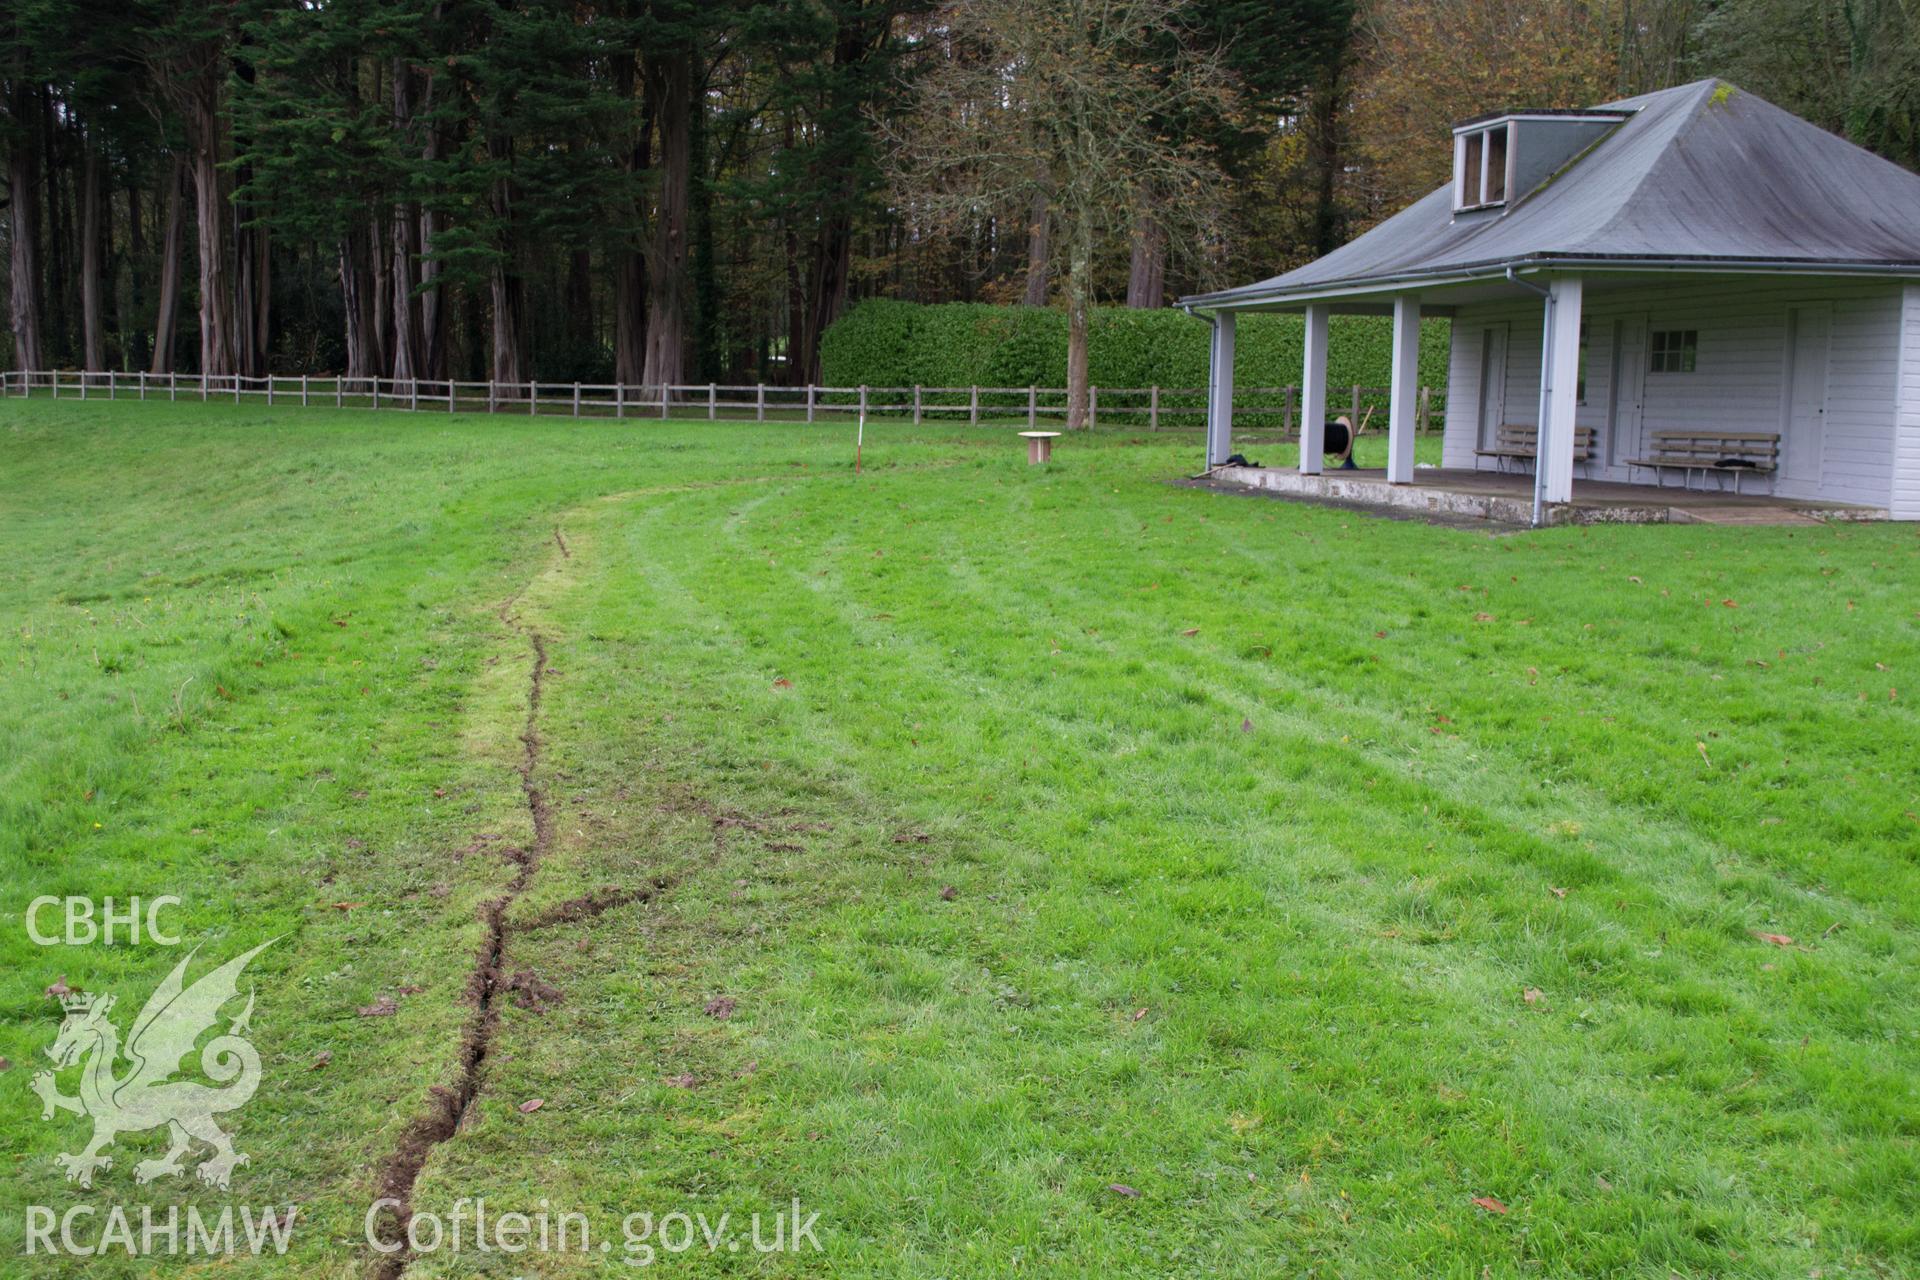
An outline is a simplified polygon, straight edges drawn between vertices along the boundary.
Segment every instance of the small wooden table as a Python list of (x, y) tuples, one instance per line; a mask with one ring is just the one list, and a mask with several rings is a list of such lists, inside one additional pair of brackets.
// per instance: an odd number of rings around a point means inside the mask
[(1050, 461), (1052, 440), (1062, 434), (1054, 431), (1023, 431), (1017, 433), (1028, 441), (1028, 460), (1030, 465), (1044, 464)]

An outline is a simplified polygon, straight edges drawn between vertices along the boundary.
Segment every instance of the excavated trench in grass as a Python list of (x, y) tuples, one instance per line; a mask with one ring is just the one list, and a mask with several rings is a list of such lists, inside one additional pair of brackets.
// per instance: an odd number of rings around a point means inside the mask
[(500, 607), (500, 621), (525, 637), (533, 659), (517, 774), (533, 825), (532, 847), (508, 853), (516, 868), (503, 893), (483, 906), (484, 937), (463, 997), (473, 1008), (462, 1035), (452, 1082), (432, 1087), (425, 1109), (410, 1122), (377, 1180), (379, 1196), (398, 1205), (380, 1238), (401, 1244), (399, 1251), (381, 1256), (370, 1269), (375, 1280), (399, 1280), (413, 1259), (406, 1242), (415, 1184), (432, 1150), (456, 1135), (482, 1085), (486, 1060), (500, 1019), (495, 1001), (499, 993), (508, 938), (507, 913), (529, 885), (538, 866), (552, 846), (553, 823), (550, 805), (539, 776), (543, 749), (538, 724), (548, 664), (545, 636), (515, 620), (512, 611), (518, 595)]

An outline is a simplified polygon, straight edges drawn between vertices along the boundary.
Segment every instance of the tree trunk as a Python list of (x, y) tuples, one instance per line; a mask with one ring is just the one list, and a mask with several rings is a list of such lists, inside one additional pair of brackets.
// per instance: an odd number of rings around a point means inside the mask
[[(434, 381), (450, 377), (447, 338), (449, 308), (439, 283), (440, 265), (433, 257), (439, 225), (438, 214), (425, 206), (418, 208), (418, 243), (420, 254), (419, 276), (421, 284), (419, 350), (421, 376)], [(442, 137), (431, 116), (435, 83), (434, 77), (430, 73), (425, 77), (419, 113), (428, 115), (422, 154), (430, 169), (442, 154)]]
[[(513, 384), (525, 381), (527, 374), (524, 356), (522, 282), (505, 264), (495, 265), (491, 273), (490, 290), (492, 318), (490, 378), (495, 382)], [(499, 399), (517, 399), (522, 392), (509, 386), (499, 392)]]
[(32, 144), (30, 128), (19, 127), (34, 109), (32, 89), (15, 84), (9, 108), (19, 134), (7, 157), (10, 219), (10, 317), (15, 365), (19, 370), (40, 371), (48, 367), (40, 289), (38, 206), (38, 156)]
[(126, 258), (126, 291), (124, 296), (116, 296), (116, 328), (122, 344), (122, 367), (143, 368), (147, 363), (147, 354), (139, 350), (138, 343), (146, 338), (145, 333), (137, 329), (137, 319), (143, 315), (147, 297), (145, 213), (140, 185), (130, 179), (126, 192), (128, 216), (128, 234)]
[(647, 93), (652, 100), (660, 138), (660, 178), (648, 266), (648, 304), (645, 357), (642, 382), (651, 387), (684, 381), (688, 310), (688, 228), (691, 158), (692, 54), (682, 50), (648, 62), (645, 73)]
[(350, 379), (365, 379), (376, 375), (383, 367), (374, 310), (375, 302), (371, 268), (369, 263), (364, 231), (349, 231), (341, 240), (339, 246), (339, 269), (343, 303), (347, 357), (346, 376)]
[(68, 131), (60, 125), (62, 113), (55, 105), (55, 93), (46, 90), (39, 94), (43, 115), (41, 162), (38, 177), (46, 198), (42, 225), (45, 279), (43, 296), (45, 357), (52, 363), (68, 362), (72, 345), (71, 307), (69, 296), (72, 239), (70, 210), (65, 199), (69, 166), (65, 146)]
[[(414, 288), (414, 263), (418, 253), (419, 213), (416, 205), (404, 202), (394, 208), (390, 222), (392, 237), (392, 312), (391, 375), (396, 381), (410, 382), (421, 376), (420, 309)], [(414, 80), (405, 60), (396, 56), (391, 67), (393, 124), (396, 132), (404, 135), (411, 129), (413, 117), (412, 89)]]
[(1165, 271), (1166, 239), (1164, 229), (1151, 212), (1143, 211), (1136, 220), (1132, 236), (1132, 248), (1126, 304), (1129, 308), (1144, 309), (1157, 308), (1163, 305), (1165, 292), (1164, 277)]
[(1024, 299), (1025, 305), (1038, 307), (1047, 305), (1049, 290), (1050, 239), (1048, 197), (1042, 189), (1033, 194), (1027, 229), (1028, 258)]
[(175, 372), (175, 334), (180, 288), (184, 233), (184, 215), (182, 193), (184, 166), (177, 155), (171, 158), (166, 170), (164, 208), (164, 223), (158, 293), (155, 317), (154, 340), (150, 371), (156, 375)]
[(1088, 425), (1089, 383), (1089, 335), (1091, 302), (1092, 250), (1089, 219), (1081, 216), (1070, 231), (1072, 237), (1067, 287), (1068, 309), (1068, 359), (1067, 378), (1068, 412), (1066, 430), (1073, 431), (1084, 429)]
[[(610, 249), (612, 254), (615, 380), (623, 385), (634, 385), (644, 382), (646, 343), (647, 274), (644, 254), (635, 239), (623, 233)], [(645, 173), (651, 166), (651, 121), (643, 116), (622, 161), (629, 192), (638, 188), (638, 175)], [(634, 58), (628, 55), (615, 63), (613, 70), (615, 93), (624, 104), (634, 96), (636, 67)], [(644, 211), (636, 206), (631, 213), (636, 224), (644, 220)]]
[[(265, 373), (266, 281), (264, 268), (266, 232), (263, 227), (242, 225), (236, 214), (234, 233), (234, 311), (235, 371), (249, 377), (257, 377)], [(243, 184), (248, 178), (243, 170), (238, 179)]]
[(1314, 199), (1310, 248), (1315, 256), (1325, 256), (1344, 242), (1345, 220), (1339, 205), (1337, 184), (1342, 166), (1342, 121), (1345, 93), (1345, 82), (1341, 68), (1336, 64), (1326, 70), (1308, 100), (1308, 143), (1314, 187)]
[(393, 246), (389, 238), (389, 220), (376, 213), (369, 218), (368, 248), (374, 339), (374, 350), (378, 353), (373, 371), (374, 376), (386, 376), (394, 360), (394, 332), (395, 328), (393, 276), (392, 267)]
[(220, 125), (216, 102), (209, 96), (197, 102), (188, 119), (189, 143), (192, 151), (191, 172), (194, 185), (197, 240), (199, 260), (200, 372), (219, 377), (236, 372), (236, 349), (232, 313), (232, 294), (226, 244), (226, 202), (219, 162)]
[(82, 338), (83, 368), (89, 371), (103, 371), (106, 367), (102, 289), (103, 281), (101, 206), (102, 192), (99, 155), (92, 136), (83, 137), (80, 202)]
[[(502, 236), (498, 255), (490, 273), (491, 327), (490, 380), (501, 383), (520, 383), (527, 379), (524, 289), (515, 254), (515, 231), (512, 186), (504, 177), (496, 182), (491, 195), (492, 213)], [(495, 159), (505, 167), (513, 145), (509, 138), (497, 138), (489, 145)], [(499, 393), (504, 398), (517, 398), (520, 391), (510, 388)]]

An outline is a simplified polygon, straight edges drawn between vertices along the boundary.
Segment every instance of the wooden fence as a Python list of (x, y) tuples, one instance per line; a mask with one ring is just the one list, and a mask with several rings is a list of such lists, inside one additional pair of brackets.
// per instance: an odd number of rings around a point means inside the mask
[[(1023, 423), (1029, 428), (1063, 422), (1068, 412), (1065, 388), (1021, 387), (853, 387), (693, 384), (662, 386), (539, 382), (509, 383), (297, 375), (242, 376), (102, 371), (13, 371), (0, 374), (0, 394), (65, 399), (154, 399), (405, 410), (410, 412), (555, 414), (575, 417), (781, 421), (842, 421), (856, 415), (910, 418), (913, 423), (965, 420), (969, 425)], [(1202, 428), (1206, 419), (1204, 388), (1111, 388), (1089, 388), (1089, 424), (1169, 430)], [(1235, 388), (1235, 427), (1297, 432), (1299, 388)], [(1348, 414), (1357, 422), (1371, 413), (1373, 431), (1387, 425), (1388, 388), (1355, 386), (1330, 391), (1327, 414)], [(1417, 431), (1437, 430), (1445, 396), (1423, 386), (1418, 397)]]

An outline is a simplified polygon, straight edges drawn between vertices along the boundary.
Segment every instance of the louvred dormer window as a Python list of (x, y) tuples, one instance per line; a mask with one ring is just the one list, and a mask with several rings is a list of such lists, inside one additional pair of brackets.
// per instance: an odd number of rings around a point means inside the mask
[(1514, 122), (1502, 121), (1489, 126), (1461, 131), (1455, 135), (1455, 210), (1467, 210), (1504, 205), (1511, 184), (1510, 163), (1513, 151), (1509, 141)]

